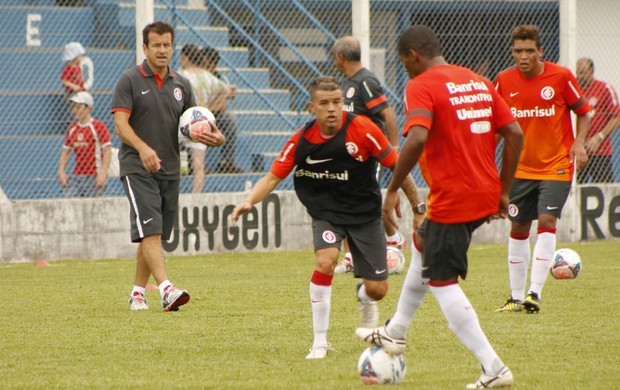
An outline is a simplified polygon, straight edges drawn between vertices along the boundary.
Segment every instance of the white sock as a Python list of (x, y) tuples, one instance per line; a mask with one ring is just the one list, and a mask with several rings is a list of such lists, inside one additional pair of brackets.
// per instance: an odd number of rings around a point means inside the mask
[(390, 236), (387, 236), (386, 234), (386, 242), (398, 242), (401, 240), (401, 236), (397, 230), (396, 233)]
[(415, 314), (422, 303), (429, 288), (427, 279), (421, 277), (422, 267), (422, 255), (413, 244), (411, 250), (411, 261), (401, 292), (398, 302), (396, 311), (386, 328), (387, 333), (392, 337), (404, 339), (406, 336), (407, 330)]
[(357, 296), (361, 302), (362, 302), (375, 301), (369, 297), (366, 292), (366, 289), (365, 284), (361, 283), (360, 287), (357, 292)]
[(555, 252), (556, 242), (556, 234), (549, 232), (543, 232), (538, 234), (537, 240), (533, 250), (532, 267), (530, 278), (530, 292), (537, 293), (540, 299), (542, 295), (542, 290), (550, 269), (552, 262), (553, 253)]
[(134, 293), (137, 292), (142, 296), (146, 295), (145, 294), (146, 288), (141, 286), (134, 285), (131, 295), (132, 296), (134, 296)]
[(314, 335), (313, 348), (327, 344), (327, 332), (329, 325), (329, 321), (330, 311), (332, 286), (327, 286), (317, 285), (313, 283), (310, 283), (310, 295), (312, 308), (313, 322), (313, 329)]
[(172, 285), (170, 281), (168, 280), (164, 280), (158, 287), (159, 291), (162, 298), (163, 300), (165, 290), (170, 286)]
[(505, 366), (490, 344), (481, 328), (476, 314), (471, 304), (458, 284), (452, 284), (450, 285), (438, 287), (430, 286), (431, 291), (435, 297), (448, 323), (449, 327), (459, 338), (463, 343), (478, 359), (487, 375), (493, 375), (497, 373)]
[(523, 301), (525, 298), (525, 292), (527, 277), (527, 272), (529, 265), (530, 254), (529, 237), (524, 239), (517, 239), (510, 237), (508, 245), (508, 260), (509, 278), (512, 298), (518, 300)]

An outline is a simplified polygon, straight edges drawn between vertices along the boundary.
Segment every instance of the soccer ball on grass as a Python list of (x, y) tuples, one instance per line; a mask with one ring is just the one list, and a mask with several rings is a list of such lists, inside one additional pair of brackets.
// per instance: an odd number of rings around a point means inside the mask
[(370, 346), (361, 353), (358, 362), (358, 371), (362, 381), (365, 384), (398, 384), (402, 382), (406, 373), (406, 363), (403, 355), (394, 356), (389, 354), (380, 346)]
[(573, 249), (563, 248), (555, 251), (550, 272), (555, 279), (573, 279), (577, 277), (582, 267), (580, 256)]
[(387, 246), (387, 255), (386, 259), (387, 263), (388, 271), (389, 274), (398, 274), (402, 272), (404, 268), (405, 264), (405, 258), (403, 252), (394, 246)]
[(211, 123), (215, 123), (215, 118), (213, 113), (207, 108), (199, 106), (195, 106), (186, 110), (180, 117), (178, 129), (186, 138), (194, 142), (199, 142), (198, 138), (202, 133), (211, 132)]

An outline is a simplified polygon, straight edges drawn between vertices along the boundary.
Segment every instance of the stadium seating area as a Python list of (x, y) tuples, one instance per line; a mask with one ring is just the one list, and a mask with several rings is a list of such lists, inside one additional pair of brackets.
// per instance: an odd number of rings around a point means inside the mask
[[(95, 99), (94, 117), (104, 122), (113, 131), (110, 107), (114, 86), (121, 72), (134, 64), (134, 7), (118, 0), (84, 0), (85, 7), (57, 7), (55, 0), (0, 0), (0, 62), (5, 70), (0, 85), (0, 104), (4, 109), (0, 111), (0, 187), (10, 199), (50, 198), (60, 196), (60, 188), (56, 180), (58, 159), (69, 115), (60, 79), (62, 47), (70, 41), (80, 41), (95, 65), (95, 81), (91, 91)], [(219, 48), (222, 58), (220, 71), (239, 87), (238, 95), (229, 105), (238, 122), (237, 164), (248, 174), (208, 175), (204, 190), (229, 192), (244, 191), (248, 181), (255, 182), (269, 166), (292, 131), (309, 118), (307, 114), (289, 111), (291, 106), (291, 94), (285, 89), (272, 89), (272, 76), (267, 68), (250, 67), (248, 49), (229, 46), (229, 29), (219, 26), (211, 26), (209, 10), (203, 6), (177, 5), (183, 1), (177, 1), (173, 11), (156, 4), (155, 18), (173, 23), (177, 29), (176, 56), (184, 44), (210, 45)], [(111, 180), (106, 191), (109, 195), (122, 195), (122, 189), (118, 180)], [(214, 169), (219, 151), (211, 150), (207, 157), (207, 169)], [(182, 183), (182, 192), (190, 192), (192, 177), (184, 177)], [(121, 141), (113, 133), (113, 144), (118, 145)], [(178, 57), (174, 58), (172, 68), (178, 66)], [(285, 182), (283, 188), (290, 188), (290, 182)]]

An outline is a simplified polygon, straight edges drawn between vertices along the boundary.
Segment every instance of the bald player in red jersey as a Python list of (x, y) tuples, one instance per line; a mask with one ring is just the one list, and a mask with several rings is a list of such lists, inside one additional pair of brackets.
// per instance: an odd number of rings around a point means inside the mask
[[(439, 41), (433, 31), (426, 26), (416, 25), (405, 31), (398, 41), (398, 54), (411, 79), (406, 86), (405, 97), (406, 122), (402, 131), (406, 138), (385, 197), (383, 208), (384, 213), (391, 218), (398, 207), (397, 188), (418, 161), (425, 180), (429, 186), (428, 209), (423, 226), (415, 232), (411, 263), (399, 299), (396, 313), (384, 327), (373, 329), (358, 328), (356, 332), (365, 341), (382, 346), (390, 354), (404, 353), (406, 331), (429, 289), (437, 301), (451, 329), (480, 362), (483, 372), (475, 383), (468, 384), (467, 388), (499, 387), (511, 385), (514, 381), (511, 372), (495, 352), (481, 328), (476, 314), (459, 284), (458, 278), (466, 279), (468, 267), (467, 252), (474, 229), (492, 219), (505, 218), (508, 207), (508, 192), (513, 178), (522, 144), (523, 135), (509, 108), (493, 87), (491, 82), (468, 69), (446, 63), (441, 54)], [(495, 153), (499, 137), (504, 138), (503, 162), (500, 174), (495, 161)]]
[(620, 125), (620, 108), (617, 93), (611, 85), (603, 81), (594, 78), (594, 61), (590, 58), (580, 58), (576, 65), (576, 76), (585, 96), (592, 107), (591, 116), (591, 125), (586, 140), (585, 146), (589, 156), (588, 166), (578, 172), (578, 182), (583, 183), (588, 182), (609, 183), (613, 181), (611, 135)]
[[(523, 308), (529, 313), (539, 313), (543, 287), (548, 275), (556, 245), (556, 224), (570, 191), (576, 160), (580, 168), (584, 168), (588, 160), (584, 144), (590, 122), (588, 114), (590, 106), (580, 89), (577, 80), (569, 69), (540, 59), (544, 50), (541, 45), (539, 27), (531, 25), (523, 25), (515, 28), (511, 34), (512, 52), (516, 67), (501, 72), (497, 77), (496, 89), (508, 104), (523, 130), (525, 139), (513, 185), (511, 189), (509, 215), (511, 226), (508, 248), (508, 265), (511, 296), (497, 312), (521, 312)], [(530, 260), (529, 234), (533, 220), (538, 220), (538, 234), (532, 255), (532, 268), (530, 278), (530, 287), (526, 297), (525, 292), (527, 273)], [(577, 115), (577, 137), (572, 133), (571, 110)]]
[[(361, 326), (376, 326), (378, 322), (378, 311), (376, 302), (386, 295), (388, 273), (386, 261), (386, 245), (382, 221), (380, 188), (375, 174), (377, 162), (391, 169), (397, 161), (398, 154), (381, 130), (369, 118), (344, 112), (342, 108), (344, 101), (340, 84), (332, 77), (318, 77), (310, 86), (310, 109), (317, 117), (293, 135), (283, 148), (279, 158), (274, 162), (269, 173), (257, 182), (244, 202), (236, 206), (231, 215), (234, 224), (241, 214), (251, 211), (253, 206), (271, 193), (282, 180), (294, 171), (294, 185), (297, 196), (312, 218), (312, 225), (316, 264), (310, 283), (310, 294), (313, 317), (314, 342), (306, 359), (323, 359), (331, 348), (327, 340), (331, 300), (331, 287), (342, 241), (347, 236), (354, 259), (354, 276), (364, 280), (358, 285), (357, 296), (360, 306)], [(401, 186), (413, 209), (421, 201), (412, 178), (410, 174)], [(415, 214), (413, 223), (421, 223), (424, 214)]]

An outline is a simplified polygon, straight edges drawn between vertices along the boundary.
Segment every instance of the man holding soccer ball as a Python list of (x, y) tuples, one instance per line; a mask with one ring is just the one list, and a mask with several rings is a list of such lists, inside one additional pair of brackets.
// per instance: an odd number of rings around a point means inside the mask
[[(332, 77), (319, 77), (311, 83), (309, 108), (316, 117), (293, 135), (283, 148), (279, 158), (274, 162), (269, 173), (258, 181), (244, 202), (237, 205), (232, 213), (232, 222), (236, 222), (240, 215), (251, 211), (254, 205), (270, 194), (283, 179), (294, 170), (294, 186), (298, 197), (312, 218), (312, 226), (316, 265), (310, 284), (310, 295), (313, 317), (314, 342), (306, 359), (323, 359), (330, 348), (327, 338), (334, 271), (343, 239), (348, 238), (351, 251), (356, 260), (354, 264), (354, 275), (364, 281), (358, 285), (357, 297), (359, 301), (362, 326), (376, 326), (378, 322), (378, 311), (376, 302), (384, 297), (388, 288), (387, 279), (386, 246), (382, 221), (380, 189), (375, 174), (377, 161), (386, 167), (393, 168), (399, 156), (381, 130), (367, 117), (343, 112), (343, 96), (340, 84)], [(421, 202), (411, 175), (406, 175), (401, 186), (413, 208)], [(423, 219), (423, 215), (417, 215), (417, 219)]]
[[(177, 217), (180, 177), (180, 161), (178, 141), (178, 123), (183, 112), (196, 104), (191, 85), (188, 80), (170, 70), (169, 65), (173, 53), (174, 33), (172, 26), (159, 21), (148, 25), (143, 30), (143, 50), (146, 58), (143, 63), (127, 70), (121, 75), (113, 95), (112, 110), (116, 131), (123, 142), (119, 153), (120, 173), (124, 189), (130, 203), (131, 240), (138, 243), (136, 275), (133, 289), (129, 301), (131, 310), (148, 310), (145, 295), (145, 287), (152, 273), (159, 289), (163, 311), (175, 311), (190, 300), (189, 292), (177, 288), (169, 280), (166, 269), (162, 241), (169, 238)], [(198, 140), (209, 146), (220, 146), (226, 140), (214, 123), (211, 132), (204, 132)]]

